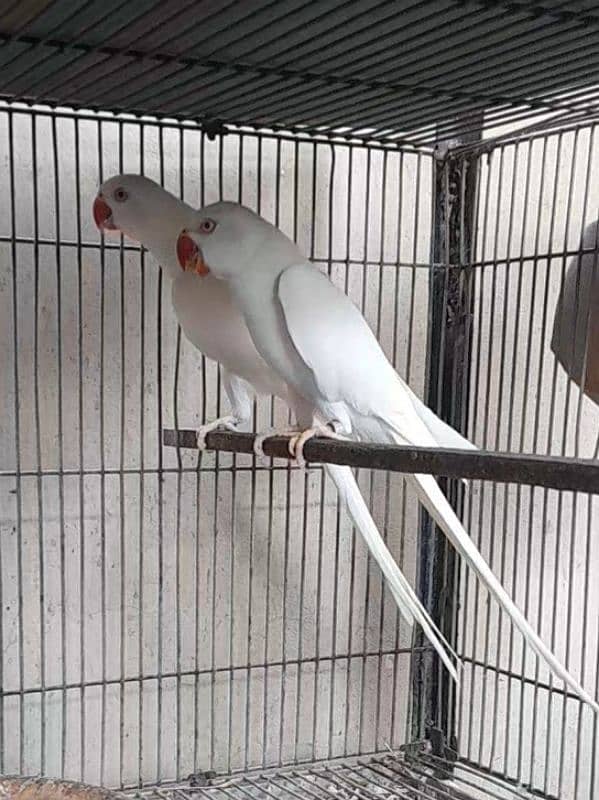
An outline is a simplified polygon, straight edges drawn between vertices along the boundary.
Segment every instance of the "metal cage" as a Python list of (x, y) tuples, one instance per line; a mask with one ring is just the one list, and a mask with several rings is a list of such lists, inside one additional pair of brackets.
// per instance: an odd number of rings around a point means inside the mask
[[(166, 4), (67, 4), (61, 0), (36, 11), (15, 4), (0, 12), (0, 94), (0, 193), (6, 200), (0, 226), (0, 546), (0, 775), (40, 775), (107, 787), (134, 798), (249, 800), (545, 798), (549, 800), (590, 800), (599, 794), (597, 723), (594, 713), (550, 676), (419, 508), (400, 475), (410, 462), (438, 475), (472, 537), (532, 624), (591, 693), (599, 694), (599, 547), (599, 407), (573, 382), (551, 346), (564, 326), (560, 292), (573, 274), (577, 306), (587, 308), (583, 269), (598, 270), (599, 154), (592, 77), (599, 19), (592, 4), (522, 3), (403, 3), (403, 17), (388, 3), (247, 3), (214, 3), (174, 55), (152, 39), (179, 31), (183, 13), (210, 3)], [(218, 414), (223, 399), (217, 365), (204, 359), (182, 336), (171, 308), (168, 282), (151, 256), (130, 241), (100, 237), (91, 220), (90, 204), (102, 179), (120, 171), (145, 173), (195, 206), (220, 199), (241, 200), (284, 230), (360, 306), (390, 359), (415, 392), (484, 451), (465, 455), (311, 442), (313, 460), (354, 464), (366, 499), (390, 548), (465, 664), (459, 693), (452, 688), (423, 639), (403, 622), (318, 463), (299, 471), (273, 443), (273, 461), (255, 459), (247, 435), (212, 434), (210, 451), (197, 455), (185, 431)], [(372, 57), (393, 53), (400, 32), (406, 47), (396, 69), (421, 53), (447, 67), (447, 93), (428, 87), (424, 62), (412, 85), (373, 67)], [(364, 76), (356, 83), (334, 70), (346, 42), (356, 41)], [(254, 408), (256, 430), (288, 420), (283, 403), (261, 399)], [(230, 48), (199, 59), (185, 50), (202, 31)], [(476, 67), (477, 50), (451, 51), (468, 31), (490, 48), (488, 64)], [(110, 45), (89, 38), (93, 25), (107, 25), (110, 11), (121, 13)], [(316, 44), (327, 45), (335, 24), (340, 30), (320, 69), (310, 66)], [(169, 114), (168, 120), (88, 110)], [(555, 79), (544, 95), (534, 91), (551, 73)], [(95, 88), (90, 73), (98, 67), (106, 83)], [(542, 59), (542, 43), (555, 45), (555, 54)], [(284, 41), (298, 48), (286, 65)], [(218, 98), (210, 81), (226, 81)], [(39, 105), (53, 99), (74, 109)], [(456, 107), (442, 110), (448, 91)], [(465, 75), (480, 75), (467, 90)]]

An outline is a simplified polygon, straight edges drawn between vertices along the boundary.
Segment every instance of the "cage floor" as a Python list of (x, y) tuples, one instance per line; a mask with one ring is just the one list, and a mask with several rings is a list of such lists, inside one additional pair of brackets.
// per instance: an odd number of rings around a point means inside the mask
[(406, 761), (402, 756), (389, 755), (366, 760), (355, 760), (322, 765), (306, 765), (296, 768), (243, 774), (232, 778), (216, 778), (200, 786), (193, 786), (189, 782), (146, 789), (131, 793), (128, 797), (148, 800), (254, 800), (344, 800), (522, 800), (533, 797), (530, 793), (468, 767), (457, 766), (452, 774), (448, 772), (446, 763), (437, 761), (433, 770), (431, 759)]

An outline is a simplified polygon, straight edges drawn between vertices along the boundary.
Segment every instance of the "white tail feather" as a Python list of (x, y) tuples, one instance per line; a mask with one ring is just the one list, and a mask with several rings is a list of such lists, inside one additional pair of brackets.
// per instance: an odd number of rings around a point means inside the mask
[(405, 619), (411, 624), (416, 620), (444, 663), (452, 678), (458, 683), (458, 676), (456, 668), (449, 657), (448, 652), (459, 662), (457, 655), (438, 629), (389, 551), (373, 520), (350, 468), (345, 466), (326, 464), (326, 469), (336, 486), (340, 497), (346, 504), (355, 526), (360, 532), (371, 554), (379, 566), (388, 584), (393, 597)]
[(506, 611), (531, 647), (549, 666), (555, 674), (567, 684), (587, 703), (599, 714), (599, 705), (568, 672), (534, 630), (500, 583), (467, 533), (445, 497), (433, 476), (416, 474), (407, 477), (415, 486), (420, 500), (460, 554), (476, 572), (489, 591)]
[(478, 450), (478, 448), (462, 435), (439, 417), (411, 391), (412, 390), (404, 383), (404, 390), (408, 393), (415, 411), (430, 433), (440, 447), (451, 449)]

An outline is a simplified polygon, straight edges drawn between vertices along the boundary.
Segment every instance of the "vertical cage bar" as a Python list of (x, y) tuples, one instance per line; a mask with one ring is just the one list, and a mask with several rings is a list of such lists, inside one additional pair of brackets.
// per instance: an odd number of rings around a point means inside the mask
[[(100, 488), (100, 507), (101, 511), (100, 526), (101, 554), (100, 558), (101, 580), (101, 640), (101, 672), (102, 678), (101, 697), (100, 776), (104, 780), (106, 758), (107, 674), (107, 628), (106, 623), (107, 613), (106, 572), (108, 563), (106, 524), (106, 458), (105, 454), (106, 432), (105, 405), (105, 390), (107, 381), (106, 368), (106, 352), (105, 348), (107, 325), (107, 312), (105, 299), (107, 287), (106, 262), (106, 250), (103, 236), (100, 251), (101, 286), (99, 307), (100, 327), (100, 341), (99, 364), (100, 368), (99, 389), (99, 424), (100, 434), (99, 438)], [(98, 166), (100, 183), (104, 180), (104, 145), (103, 126), (100, 121), (97, 130), (98, 134), (97, 141)]]
[[(494, 322), (501, 312), (498, 283), (498, 234), (500, 223), (500, 214), (504, 207), (503, 195), (505, 183), (505, 147), (499, 147), (498, 152), (497, 182), (494, 194), (496, 200), (494, 212), (489, 212), (488, 229), (490, 242), (492, 243), (492, 263), (489, 268), (491, 272), (491, 301), (488, 315), (489, 341), (484, 376), (485, 385), (489, 392), (491, 385), (496, 355), (499, 351), (495, 337), (491, 335)], [(482, 697), (479, 723), (478, 750), (478, 761), (483, 764), (483, 748), (486, 744), (484, 733), (486, 729), (486, 715), (490, 676), (489, 670), (485, 670), (482, 680)], [(489, 602), (479, 616), (485, 620), (482, 627), (484, 631), (484, 651), (483, 660), (486, 664), (490, 664), (490, 634), (492, 627), (492, 608)], [(495, 548), (496, 525), (494, 515), (492, 515), (488, 525), (489, 533), (489, 565), (497, 572), (493, 559)], [(484, 409), (482, 439), (485, 447), (490, 446), (492, 423), (487, 402)], [(488, 490), (491, 497), (491, 508), (495, 508), (497, 500), (497, 485), (493, 484), (481, 487), (481, 496)], [(481, 543), (484, 519), (485, 504), (480, 502), (478, 526)], [(501, 611), (499, 621), (499, 631), (501, 631)]]
[[(77, 328), (77, 346), (79, 387), (78, 388), (78, 453), (79, 475), (78, 487), (79, 533), (79, 584), (80, 588), (79, 605), (80, 690), (79, 694), (80, 714), (79, 734), (80, 738), (80, 758), (79, 777), (83, 778), (85, 766), (86, 748), (85, 734), (86, 718), (85, 670), (86, 666), (84, 628), (85, 610), (85, 584), (86, 532), (87, 528), (86, 519), (84, 466), (84, 408), (83, 385), (84, 358), (83, 353), (83, 280), (82, 269), (77, 269), (77, 307), (78, 311)], [(80, 124), (80, 123), (75, 119), (74, 142), (76, 209), (76, 230), (77, 264), (81, 263), (82, 251), (81, 192)]]
[(24, 665), (25, 637), (24, 633), (23, 592), (23, 509), (21, 466), (21, 435), (19, 400), (18, 392), (20, 379), (19, 360), (19, 337), (18, 262), (16, 240), (17, 233), (15, 191), (15, 151), (14, 118), (13, 113), (8, 115), (9, 162), (9, 195), (10, 199), (12, 282), (13, 346), (14, 409), (15, 429), (16, 502), (16, 537), (17, 557), (16, 561), (18, 605), (18, 633), (19, 687), (20, 693), (18, 702), (19, 712), (19, 768), (22, 772), (24, 765), (24, 691), (25, 685)]
[[(364, 606), (362, 612), (362, 631), (361, 644), (362, 652), (360, 670), (360, 694), (359, 731), (358, 746), (361, 752), (366, 718), (365, 713), (365, 693), (368, 688), (366, 677), (368, 665), (368, 636), (370, 603), (373, 591), (380, 581), (379, 574), (372, 575), (370, 555), (368, 558), (366, 568), (366, 577), (364, 599)], [(369, 231), (371, 218), (372, 168), (372, 154), (370, 150), (366, 152), (364, 209), (362, 237), (363, 256), (361, 266), (362, 288), (360, 302), (360, 308), (363, 314), (366, 314), (366, 308), (368, 277)], [(369, 487), (369, 503), (372, 507), (372, 473), (370, 472), (368, 481)], [(356, 481), (360, 474), (360, 470), (356, 470)]]
[(57, 358), (58, 364), (57, 383), (58, 425), (57, 429), (58, 443), (58, 465), (60, 474), (58, 483), (59, 497), (59, 516), (60, 526), (59, 543), (61, 622), (60, 634), (61, 662), (61, 681), (63, 688), (61, 694), (61, 735), (60, 776), (64, 778), (66, 751), (66, 724), (67, 700), (65, 687), (67, 658), (66, 639), (66, 620), (65, 545), (64, 470), (63, 402), (63, 371), (64, 351), (62, 337), (63, 314), (62, 309), (62, 273), (60, 184), (59, 171), (59, 145), (56, 116), (51, 118), (51, 135), (54, 178), (55, 244), (56, 272), (57, 335)]
[[(140, 290), (142, 301), (140, 305), (140, 345), (139, 349), (140, 367), (140, 388), (139, 397), (140, 423), (139, 462), (140, 466), (138, 491), (140, 500), (139, 519), (139, 569), (138, 573), (139, 587), (138, 612), (138, 672), (139, 676), (138, 689), (138, 736), (137, 769), (139, 785), (143, 780), (146, 755), (144, 748), (144, 738), (142, 733), (147, 715), (145, 700), (146, 684), (143, 679), (144, 671), (144, 605), (146, 594), (144, 590), (144, 578), (146, 566), (145, 550), (146, 546), (145, 516), (146, 510), (146, 486), (144, 469), (146, 458), (145, 436), (146, 414), (145, 408), (146, 358), (145, 332), (146, 320), (146, 251), (142, 249), (140, 253)], [(145, 174), (145, 127), (142, 123), (139, 132), (140, 172)]]
[[(119, 278), (120, 300), (119, 316), (120, 322), (120, 378), (119, 389), (120, 399), (119, 440), (119, 520), (120, 596), (121, 609), (119, 622), (120, 634), (119, 654), (120, 676), (121, 680), (119, 690), (119, 786), (124, 785), (124, 752), (126, 737), (125, 727), (126, 689), (124, 679), (126, 671), (126, 565), (125, 530), (126, 526), (125, 497), (125, 474), (126, 400), (126, 380), (125, 376), (126, 362), (126, 310), (125, 254), (121, 239), (119, 251)], [(124, 126), (122, 121), (119, 125), (118, 146), (118, 172), (123, 173), (124, 139)]]
[[(34, 336), (33, 344), (34, 354), (34, 368), (33, 383), (34, 405), (35, 447), (36, 453), (37, 481), (38, 549), (39, 587), (40, 686), (41, 690), (40, 705), (40, 773), (44, 776), (46, 769), (46, 618), (45, 612), (46, 592), (44, 554), (46, 539), (46, 526), (44, 520), (43, 493), (43, 471), (41, 438), (40, 383), (40, 292), (39, 202), (38, 179), (39, 175), (37, 153), (37, 119), (32, 116), (31, 123), (32, 186), (33, 218), (33, 232), (34, 244), (33, 248), (34, 268)], [(20, 734), (25, 736), (25, 729)]]
[[(182, 682), (181, 678), (182, 662), (181, 617), (182, 612), (181, 599), (181, 564), (180, 560), (181, 542), (182, 508), (182, 472), (177, 472), (175, 476), (176, 492), (175, 531), (175, 582), (176, 602), (175, 621), (176, 655), (176, 721), (175, 725), (176, 737), (176, 762), (175, 773), (178, 780), (181, 776), (181, 704)], [(178, 428), (179, 410), (179, 393), (181, 350), (181, 326), (177, 325), (173, 387), (173, 416), (175, 427)], [(183, 159), (183, 132), (179, 131), (178, 139), (179, 161), (179, 192), (182, 199), (184, 194)], [(183, 463), (180, 451), (177, 447), (177, 464), (180, 471)]]
[[(328, 714), (328, 758), (332, 758), (335, 729), (335, 712), (334, 703), (336, 694), (338, 658), (338, 636), (339, 574), (341, 538), (341, 508), (338, 502), (336, 506), (333, 565), (334, 581), (332, 601), (331, 669)], [(332, 165), (328, 199), (328, 232), (327, 265), (329, 273), (333, 270), (333, 234), (335, 219), (335, 197), (334, 166), (338, 149), (335, 145), (331, 144), (330, 149)], [(347, 278), (347, 268), (346, 266), (345, 278)]]

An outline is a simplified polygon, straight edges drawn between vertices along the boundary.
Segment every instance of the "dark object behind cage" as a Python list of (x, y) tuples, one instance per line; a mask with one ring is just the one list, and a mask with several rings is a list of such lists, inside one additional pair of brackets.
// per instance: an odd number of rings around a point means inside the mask
[(584, 232), (582, 245), (586, 251), (570, 261), (556, 309), (551, 347), (553, 351), (566, 371), (579, 387), (598, 404), (599, 402), (599, 282), (596, 276), (599, 253), (597, 240), (598, 224), (595, 222), (588, 226)]

